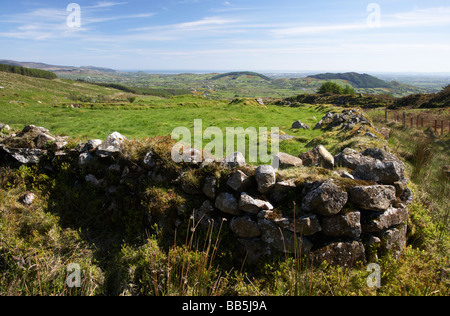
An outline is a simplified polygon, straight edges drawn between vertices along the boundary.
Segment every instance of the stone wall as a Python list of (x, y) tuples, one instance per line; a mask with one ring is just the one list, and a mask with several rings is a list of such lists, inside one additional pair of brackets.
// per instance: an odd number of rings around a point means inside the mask
[(405, 246), (408, 214), (406, 205), (412, 201), (412, 192), (408, 188), (404, 173), (405, 166), (399, 159), (385, 150), (373, 148), (360, 152), (348, 148), (333, 157), (322, 145), (299, 157), (308, 157), (308, 166), (302, 166), (302, 159), (284, 154), (279, 155), (284, 171), (276, 170), (271, 166), (246, 166), (239, 152), (229, 157), (221, 164), (210, 165), (194, 160), (196, 151), (192, 150), (192, 163), (184, 165), (171, 174), (152, 149), (140, 157), (131, 160), (124, 151), (125, 136), (115, 132), (103, 140), (93, 140), (70, 149), (66, 149), (68, 139), (51, 135), (47, 129), (28, 125), (19, 133), (3, 137), (0, 142), (0, 165), (15, 167), (25, 164), (48, 164), (47, 169), (56, 168), (48, 162), (57, 159), (65, 159), (79, 171), (76, 184), (95, 187), (105, 196), (106, 208), (113, 208), (120, 204), (118, 200), (123, 194), (134, 195), (135, 183), (138, 179), (172, 188), (193, 202), (182, 206), (170, 213), (150, 214), (145, 219), (149, 226), (156, 223), (170, 230), (186, 226), (186, 214), (190, 214), (198, 227), (206, 229), (211, 225), (221, 223), (233, 238), (237, 249), (248, 262), (257, 262), (268, 257), (295, 253), (309, 256), (314, 264), (319, 265), (325, 260), (332, 265), (350, 266), (358, 262), (372, 262), (388, 252), (398, 258)]

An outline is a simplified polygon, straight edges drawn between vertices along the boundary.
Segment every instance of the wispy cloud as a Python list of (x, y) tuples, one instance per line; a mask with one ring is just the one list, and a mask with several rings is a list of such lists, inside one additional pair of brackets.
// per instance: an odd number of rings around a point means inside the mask
[(0, 36), (4, 37), (22, 39), (45, 40), (51, 39), (66, 38), (70, 36), (77, 36), (81, 33), (85, 33), (93, 29), (91, 25), (106, 22), (130, 19), (148, 18), (154, 16), (154, 13), (127, 14), (123, 15), (116, 14), (112, 15), (108, 15), (98, 14), (110, 7), (127, 4), (127, 2), (117, 2), (101, 1), (92, 6), (86, 6), (82, 7), (81, 16), (82, 26), (78, 28), (72, 28), (67, 25), (67, 18), (71, 12), (66, 11), (65, 8), (41, 8), (28, 12), (4, 16), (0, 16), (0, 23), (20, 26), (12, 27), (8, 30), (3, 26), (3, 32), (0, 32)]
[[(382, 16), (381, 22), (378, 26), (378, 28), (384, 29), (420, 27), (431, 27), (445, 25), (450, 25), (450, 7), (437, 7), (439, 8), (415, 9), (411, 11), (387, 15)], [(374, 27), (364, 22), (359, 23), (347, 24), (317, 25), (305, 25), (286, 27), (282, 27), (274, 28), (271, 32), (272, 34), (282, 36), (293, 36), (308, 35), (323, 34), (347, 31), (353, 31), (368, 30)]]
[[(221, 35), (228, 33), (239, 32), (237, 24), (238, 20), (219, 17), (205, 17), (205, 18), (188, 22), (160, 25), (129, 29), (127, 35), (123, 35), (123, 40), (128, 41), (142, 42), (155, 41), (181, 41), (187, 41), (195, 39), (206, 39), (217, 38)], [(104, 38), (103, 41), (114, 41), (114, 38)]]
[(216, 8), (211, 8), (210, 11), (213, 12), (223, 13), (228, 12), (236, 12), (241, 11), (256, 10), (257, 8), (258, 7), (253, 7), (243, 6), (230, 3), (232, 2), (226, 1), (224, 2), (223, 2), (221, 6)]
[(99, 1), (101, 2), (96, 2), (98, 3), (92, 6), (86, 8), (106, 8), (115, 6), (128, 4), (128, 2), (119, 2), (103, 1)]

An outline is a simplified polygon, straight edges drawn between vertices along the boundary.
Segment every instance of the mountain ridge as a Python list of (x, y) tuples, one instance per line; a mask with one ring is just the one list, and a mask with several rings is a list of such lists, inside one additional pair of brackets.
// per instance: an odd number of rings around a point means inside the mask
[(87, 74), (110, 73), (120, 73), (120, 71), (108, 68), (99, 67), (91, 66), (83, 66), (79, 67), (73, 66), (69, 66), (53, 65), (44, 63), (36, 62), (23, 62), (12, 60), (0, 59), (0, 64), (4, 64), (14, 66), (23, 67), (42, 70), (54, 72), (55, 74), (72, 73)]

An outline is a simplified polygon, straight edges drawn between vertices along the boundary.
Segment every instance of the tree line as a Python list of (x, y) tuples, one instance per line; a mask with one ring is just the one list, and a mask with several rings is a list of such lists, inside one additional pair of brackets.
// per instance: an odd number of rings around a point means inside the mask
[(43, 70), (28, 68), (10, 65), (4, 64), (0, 64), (0, 71), (11, 73), (18, 74), (30, 77), (48, 79), (52, 80), (57, 78), (57, 75), (51, 72)]

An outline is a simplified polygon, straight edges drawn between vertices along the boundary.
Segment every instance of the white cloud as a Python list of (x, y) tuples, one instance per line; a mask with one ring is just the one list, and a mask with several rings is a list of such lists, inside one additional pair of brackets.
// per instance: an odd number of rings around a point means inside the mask
[(50, 8), (41, 8), (29, 12), (14, 14), (0, 18), (0, 23), (7, 23), (13, 25), (18, 24), (17, 28), (11, 28), (7, 31), (3, 26), (3, 32), (0, 32), (0, 36), (10, 38), (23, 39), (44, 40), (62, 38), (66, 38), (70, 36), (79, 36), (82, 32), (86, 37), (89, 30), (88, 26), (93, 24), (121, 20), (129, 19), (148, 18), (154, 16), (154, 13), (144, 13), (124, 15), (113, 15), (105, 16), (97, 13), (106, 10), (110, 7), (125, 4), (128, 2), (112, 2), (105, 1), (96, 3), (94, 6), (81, 6), (81, 28), (72, 28), (67, 26), (67, 18), (70, 13), (64, 9)]
[(120, 5), (124, 5), (129, 3), (127, 2), (119, 2), (103, 1), (99, 1), (101, 2), (97, 2), (97, 4), (93, 6), (87, 7), (88, 8), (106, 8), (115, 6)]
[(340, 24), (336, 25), (326, 25), (306, 26), (282, 28), (272, 30), (272, 34), (284, 36), (292, 36), (313, 34), (326, 33), (343, 31), (350, 30), (356, 30), (367, 29), (370, 27), (366, 24)]
[(218, 17), (206, 17), (199, 20), (187, 22), (164, 25), (151, 26), (147, 27), (128, 29), (129, 35), (124, 36), (124, 40), (131, 41), (177, 41), (198, 38), (212, 38), (210, 37), (218, 38), (219, 34), (223, 34), (229, 32), (239, 32), (235, 24), (238, 20), (229, 19)]

